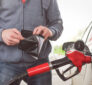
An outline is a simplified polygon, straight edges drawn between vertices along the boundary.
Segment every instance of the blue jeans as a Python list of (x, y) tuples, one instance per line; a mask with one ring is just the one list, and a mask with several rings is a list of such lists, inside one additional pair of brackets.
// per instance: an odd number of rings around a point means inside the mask
[(13, 78), (19, 75), (25, 71), (26, 71), (26, 69), (31, 65), (27, 64), (29, 65), (25, 64), (14, 64), (4, 63), (0, 63), (0, 85), (16, 85), (20, 85), (21, 80), (24, 80), (27, 84), (28, 85), (52, 85), (51, 76), (51, 72), (46, 72), (48, 73), (41, 74), (31, 77), (25, 76), (24, 78), (17, 80), (10, 84), (9, 84), (10, 82), (11, 81), (15, 79)]

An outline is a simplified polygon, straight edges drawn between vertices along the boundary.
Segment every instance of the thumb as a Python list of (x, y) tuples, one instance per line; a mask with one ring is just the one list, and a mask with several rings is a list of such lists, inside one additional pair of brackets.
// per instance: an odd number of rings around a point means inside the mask
[(19, 32), (15, 27), (13, 30), (14, 34), (15, 32), (18, 36), (19, 40), (23, 40), (24, 38), (21, 34), (20, 30)]

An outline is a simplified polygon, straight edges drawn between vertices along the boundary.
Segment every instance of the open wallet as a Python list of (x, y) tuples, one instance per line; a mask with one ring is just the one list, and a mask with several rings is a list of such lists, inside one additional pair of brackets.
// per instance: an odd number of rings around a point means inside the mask
[(44, 37), (43, 39), (42, 37), (37, 35), (33, 35), (33, 32), (29, 30), (21, 30), (21, 33), (24, 38), (24, 40), (21, 40), (18, 46), (18, 48), (30, 55), (33, 56), (38, 57), (44, 41)]

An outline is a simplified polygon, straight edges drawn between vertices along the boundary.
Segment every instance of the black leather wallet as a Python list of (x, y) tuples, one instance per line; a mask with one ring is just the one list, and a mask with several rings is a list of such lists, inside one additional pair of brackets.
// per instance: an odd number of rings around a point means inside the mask
[(19, 49), (20, 49), (28, 54), (32, 56), (38, 57), (38, 52), (39, 54), (38, 50), (39, 51), (38, 45), (38, 41), (36, 35), (33, 35), (33, 32), (29, 30), (22, 30), (21, 32), (22, 36), (26, 39), (20, 41), (19, 46), (18, 44)]

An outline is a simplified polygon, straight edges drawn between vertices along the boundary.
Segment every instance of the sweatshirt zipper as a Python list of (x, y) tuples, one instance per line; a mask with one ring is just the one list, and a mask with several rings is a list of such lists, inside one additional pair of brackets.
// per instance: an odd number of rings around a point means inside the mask
[(26, 0), (22, 0), (22, 3), (25, 4)]

